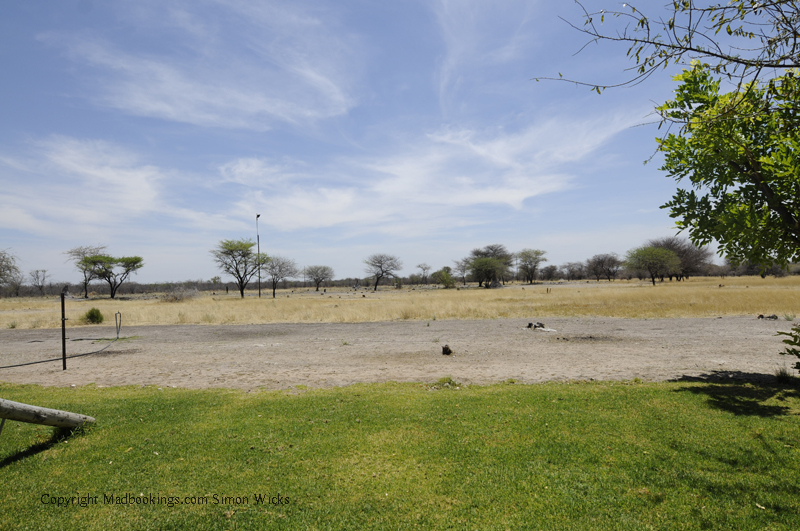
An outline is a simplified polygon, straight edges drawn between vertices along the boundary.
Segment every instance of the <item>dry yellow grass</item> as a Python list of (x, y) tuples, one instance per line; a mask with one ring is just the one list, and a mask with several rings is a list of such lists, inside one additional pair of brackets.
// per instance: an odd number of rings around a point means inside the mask
[[(124, 325), (207, 324), (244, 324), (278, 322), (329, 322), (333, 323), (404, 320), (521, 318), (542, 318), (550, 316), (599, 316), (632, 318), (710, 317), (728, 315), (776, 314), (781, 318), (800, 314), (800, 275), (782, 278), (741, 277), (737, 278), (697, 278), (684, 282), (666, 282), (655, 286), (637, 281), (550, 283), (531, 286), (517, 284), (495, 290), (475, 289), (445, 290), (424, 288), (396, 290), (388, 288), (378, 292), (328, 289), (327, 294), (311, 290), (279, 291), (276, 300), (266, 293), (258, 300), (251, 291), (244, 300), (237, 295), (218, 295), (202, 294), (186, 301), (169, 303), (153, 298), (67, 300), (68, 327), (82, 326), (80, 318), (91, 306), (100, 309), (106, 319), (106, 324), (113, 323), (115, 311), (121, 312)], [(60, 328), (60, 305), (57, 297), (0, 299), (0, 328)]]

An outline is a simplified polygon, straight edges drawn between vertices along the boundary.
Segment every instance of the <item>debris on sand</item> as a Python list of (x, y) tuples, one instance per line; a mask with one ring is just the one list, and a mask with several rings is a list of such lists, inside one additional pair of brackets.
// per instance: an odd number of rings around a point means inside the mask
[(542, 323), (541, 322), (538, 322), (534, 323), (528, 323), (527, 327), (526, 328), (528, 329), (539, 330), (547, 332), (555, 332), (556, 330), (548, 328)]
[(762, 315), (764, 314), (759, 314), (758, 319), (777, 320), (778, 320), (778, 316), (774, 314), (766, 316)]
[(444, 345), (442, 348), (442, 354), (445, 355), (451, 355), (453, 352), (449, 345)]

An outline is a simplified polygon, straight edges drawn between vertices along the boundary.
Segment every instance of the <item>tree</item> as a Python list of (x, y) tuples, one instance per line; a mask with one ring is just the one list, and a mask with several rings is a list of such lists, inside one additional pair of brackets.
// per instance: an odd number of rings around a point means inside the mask
[(19, 289), (22, 283), (22, 275), (21, 271), (17, 265), (17, 257), (8, 250), (0, 250), (0, 287), (5, 288), (11, 288), (15, 295), (19, 296)]
[(622, 266), (622, 262), (615, 253), (595, 255), (587, 261), (586, 270), (599, 281), (602, 277), (610, 281), (615, 278)]
[(63, 253), (69, 257), (67, 261), (73, 261), (76, 267), (83, 275), (84, 298), (88, 299), (88, 286), (90, 282), (96, 278), (92, 274), (92, 269), (83, 262), (83, 259), (89, 256), (95, 256), (100, 255), (106, 250), (106, 245), (98, 245), (94, 246), (80, 246), (71, 249)]
[(547, 281), (551, 281), (557, 279), (558, 275), (558, 267), (554, 265), (550, 265), (541, 269), (541, 273), (540, 274), (542, 279)]
[(502, 266), (502, 268), (494, 268), (496, 279), (504, 281), (509, 272), (513, 264), (514, 255), (508, 251), (504, 245), (500, 244), (491, 244), (481, 248), (473, 249), (470, 254), (470, 261), (480, 258), (491, 258), (497, 260)]
[(629, 3), (622, 3), (623, 11), (605, 10), (590, 12), (579, 2), (575, 1), (583, 11), (583, 26), (569, 25), (591, 38), (587, 44), (602, 41), (622, 42), (629, 46), (627, 56), (634, 59), (636, 66), (632, 68), (636, 73), (629, 80), (613, 85), (604, 85), (568, 80), (573, 83), (587, 86), (598, 92), (610, 87), (638, 84), (658, 70), (671, 64), (690, 65), (693, 60), (706, 61), (715, 75), (722, 75), (735, 82), (738, 91), (750, 82), (781, 69), (800, 68), (800, 5), (794, 0), (733, 0), (717, 3), (706, 1), (676, 0), (668, 3), (666, 16), (651, 16)]
[(455, 285), (455, 281), (452, 277), (452, 268), (446, 266), (441, 269), (433, 273), (431, 276), (432, 279), (435, 283), (440, 284), (446, 289), (452, 289)]
[(134, 273), (143, 266), (143, 259), (137, 256), (129, 257), (121, 257), (117, 258), (106, 255), (86, 256), (82, 261), (82, 266), (91, 269), (91, 273), (95, 278), (103, 280), (108, 283), (110, 292), (110, 298), (115, 298), (116, 292), (124, 281), (128, 278), (131, 273)]
[(536, 273), (539, 266), (542, 262), (547, 262), (547, 260), (544, 256), (546, 251), (535, 249), (524, 249), (517, 253), (517, 257), (519, 265), (520, 272), (522, 272), (524, 279), (530, 284), (532, 284), (536, 277)]
[(498, 281), (507, 270), (507, 265), (497, 258), (481, 257), (472, 260), (469, 264), (470, 273), (474, 279), (478, 281), (479, 287), (485, 283), (485, 288), (491, 288), (497, 285)]
[(298, 275), (299, 271), (294, 260), (287, 258), (278, 256), (274, 256), (267, 259), (266, 263), (263, 267), (267, 274), (272, 287), (273, 297), (275, 299), (277, 286), (281, 281), (288, 278), (292, 278)]
[(237, 240), (221, 240), (217, 246), (210, 251), (218, 268), (224, 273), (234, 277), (242, 299), (244, 297), (244, 292), (251, 279), (268, 260), (266, 254), (253, 252), (256, 243), (249, 239), (241, 239)]
[(374, 291), (377, 291), (378, 283), (385, 277), (393, 278), (403, 267), (402, 262), (398, 257), (386, 254), (373, 254), (363, 261), (367, 266), (365, 269), (369, 276), (375, 279)]
[(47, 274), (47, 270), (38, 269), (29, 271), (29, 276), (31, 280), (31, 284), (40, 292), (40, 296), (45, 296), (45, 290)]
[(674, 252), (680, 258), (680, 265), (679, 269), (676, 273), (677, 280), (687, 279), (691, 276), (697, 275), (704, 271), (711, 262), (712, 252), (706, 248), (696, 246), (689, 240), (672, 236), (648, 241), (647, 245), (670, 250)]
[[(662, 208), (667, 208), (681, 230), (687, 230), (692, 241), (701, 247), (716, 239), (720, 245), (720, 252), (736, 262), (748, 260), (765, 265), (775, 262), (785, 264), (800, 259), (800, 117), (800, 83), (792, 71), (765, 84), (750, 83), (742, 91), (724, 94), (720, 93), (720, 81), (712, 77), (707, 66), (695, 65), (675, 78), (679, 83), (675, 98), (658, 108), (663, 118), (683, 123), (680, 134), (670, 134), (659, 141), (659, 150), (665, 153), (665, 162), (661, 169), (680, 183), (685, 177), (690, 180), (691, 189), (680, 188)], [(773, 108), (772, 112), (765, 114), (764, 108)]]
[(469, 267), (470, 261), (468, 258), (465, 258), (460, 260), (454, 261), (454, 270), (462, 280), (464, 286), (466, 286), (466, 278), (468, 273), (470, 269)]
[(644, 246), (628, 251), (625, 261), (628, 268), (632, 270), (647, 271), (655, 287), (655, 278), (661, 278), (677, 270), (680, 266), (680, 260), (674, 252), (669, 250), (650, 246)]
[(585, 274), (585, 265), (580, 262), (569, 262), (562, 265), (561, 268), (568, 280), (573, 280), (582, 279)]
[(421, 270), (421, 278), (423, 282), (427, 285), (428, 277), (428, 273), (431, 269), (431, 266), (426, 263), (421, 263), (423, 264), (418, 264), (416, 267)]
[(319, 291), (320, 285), (325, 281), (332, 280), (334, 276), (334, 270), (328, 266), (318, 266), (308, 266), (304, 269), (305, 275), (312, 279), (316, 287), (315, 291)]

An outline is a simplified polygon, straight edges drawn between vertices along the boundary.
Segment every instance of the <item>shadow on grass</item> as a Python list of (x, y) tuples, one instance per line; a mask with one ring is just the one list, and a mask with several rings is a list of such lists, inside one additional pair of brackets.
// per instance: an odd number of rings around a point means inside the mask
[(684, 387), (675, 391), (706, 395), (709, 406), (738, 415), (747, 415), (765, 417), (783, 416), (793, 414), (790, 405), (766, 404), (772, 400), (783, 402), (790, 398), (800, 399), (800, 387), (797, 379), (782, 384), (772, 375), (734, 371), (714, 371), (700, 376), (684, 376), (675, 380), (681, 382), (698, 382), (704, 385)]
[(73, 435), (80, 432), (81, 428), (55, 428), (51, 436), (48, 440), (33, 445), (24, 450), (18, 452), (5, 458), (0, 461), (0, 469), (31, 456), (35, 455), (46, 450), (67, 439)]

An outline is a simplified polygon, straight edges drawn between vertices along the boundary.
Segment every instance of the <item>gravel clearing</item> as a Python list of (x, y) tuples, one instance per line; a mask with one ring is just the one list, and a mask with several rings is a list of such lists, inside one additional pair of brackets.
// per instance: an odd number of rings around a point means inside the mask
[[(193, 325), (123, 327), (120, 336), (125, 338), (101, 353), (67, 360), (68, 371), (61, 371), (61, 361), (0, 370), (0, 382), (62, 386), (94, 384), (101, 386), (140, 385), (191, 388), (285, 389), (293, 386), (326, 387), (373, 382), (432, 382), (446, 375), (466, 384), (487, 384), (513, 379), (521, 383), (575, 380), (632, 380), (660, 381), (685, 378), (715, 378), (772, 379), (777, 368), (794, 364), (795, 359), (779, 355), (784, 346), (776, 332), (791, 330), (791, 322), (760, 320), (748, 317), (668, 319), (549, 318), (357, 323), (282, 324), (201, 326)], [(0, 366), (61, 357), (60, 330), (0, 330)], [(89, 352), (105, 346), (108, 342), (74, 341), (83, 338), (114, 338), (113, 326), (68, 329), (67, 355)], [(554, 332), (527, 328), (528, 323), (540, 321)], [(452, 356), (441, 355), (444, 344), (453, 350)]]

